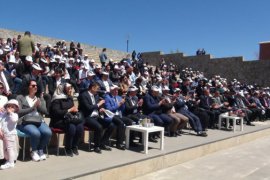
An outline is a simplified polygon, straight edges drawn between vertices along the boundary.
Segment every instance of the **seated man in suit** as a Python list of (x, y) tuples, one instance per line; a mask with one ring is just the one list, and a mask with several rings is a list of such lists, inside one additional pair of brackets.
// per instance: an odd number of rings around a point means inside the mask
[(217, 106), (215, 105), (214, 101), (210, 96), (210, 91), (209, 89), (205, 89), (204, 91), (204, 95), (201, 95), (199, 99), (200, 99), (199, 106), (205, 112), (209, 115), (210, 119), (209, 126), (213, 129), (217, 127), (218, 118), (221, 113)]
[(159, 96), (159, 88), (156, 86), (152, 86), (151, 91), (152, 92), (147, 93), (144, 98), (143, 109), (144, 114), (147, 115), (153, 119), (156, 126), (160, 126), (163, 127), (168, 131), (171, 124), (172, 124), (173, 120), (168, 114), (162, 113), (162, 105), (167, 103), (165, 99), (160, 100), (162, 99)]
[(117, 127), (117, 139), (116, 148), (120, 149), (121, 150), (125, 150), (125, 146), (123, 144), (124, 139), (125, 135), (125, 126), (129, 126), (133, 124), (133, 123), (132, 119), (123, 116), (124, 107), (125, 101), (125, 99), (124, 99), (118, 95), (119, 86), (113, 85), (110, 88), (110, 93), (106, 94), (105, 97), (105, 109), (110, 111), (112, 115), (110, 117), (105, 110), (105, 115), (108, 115), (104, 118), (109, 122), (113, 122)]
[(109, 78), (109, 74), (107, 72), (104, 71), (103, 70), (102, 75), (101, 79), (96, 81), (99, 84), (100, 88), (99, 92), (99, 96), (104, 97), (105, 97), (106, 93), (109, 93), (110, 92), (110, 88), (112, 85), (112, 83), (110, 79)]
[(174, 92), (173, 96), (176, 97), (176, 101), (174, 105), (176, 111), (188, 117), (190, 124), (193, 129), (197, 134), (199, 136), (201, 136), (206, 137), (207, 135), (203, 130), (200, 118), (190, 111), (186, 103), (187, 98), (186, 98), (180, 94), (181, 92), (182, 91), (178, 88), (177, 87), (174, 91)]
[[(111, 122), (105, 121), (102, 117), (101, 119), (100, 113), (104, 113), (104, 108), (103, 110), (102, 106), (105, 102), (104, 100), (100, 99), (97, 93), (99, 89), (99, 85), (96, 83), (91, 83), (88, 89), (88, 91), (85, 91), (80, 94), (78, 98), (79, 104), (79, 109), (83, 114), (85, 118), (85, 125), (91, 129), (94, 129), (95, 132), (94, 137), (94, 141), (95, 145), (94, 150), (97, 153), (101, 153), (101, 149), (110, 151), (112, 149), (111, 148), (107, 146), (109, 141), (109, 139), (113, 131), (114, 127), (113, 123)], [(106, 127), (106, 130), (103, 136), (102, 135), (103, 131)]]

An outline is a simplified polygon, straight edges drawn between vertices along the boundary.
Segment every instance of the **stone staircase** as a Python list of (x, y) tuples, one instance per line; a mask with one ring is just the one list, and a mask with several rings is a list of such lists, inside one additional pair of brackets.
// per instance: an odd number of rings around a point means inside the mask
[[(97, 62), (99, 62), (99, 53), (102, 51), (103, 47), (98, 47), (91, 45), (81, 43), (81, 46), (84, 50), (84, 54), (86, 54), (86, 52), (89, 56), (89, 58), (93, 59)], [(32, 34), (32, 37), (35, 43), (39, 42), (40, 43), (41, 43), (43, 47), (47, 46), (47, 44), (55, 45), (56, 43), (57, 42), (63, 40), (63, 39), (52, 38), (50, 37), (46, 37), (38, 35)], [(109, 49), (107, 47), (107, 54), (108, 58), (115, 60), (113, 61), (118, 61), (126, 57), (127, 53), (122, 51), (115, 50)], [(4, 39), (17, 37), (19, 34), (23, 36), (24, 32), (20, 32), (12, 30), (4, 29), (0, 28), (0, 38), (4, 38)], [(70, 41), (66, 41), (68, 48), (69, 48)], [(73, 41), (76, 43), (77, 45), (77, 41)]]

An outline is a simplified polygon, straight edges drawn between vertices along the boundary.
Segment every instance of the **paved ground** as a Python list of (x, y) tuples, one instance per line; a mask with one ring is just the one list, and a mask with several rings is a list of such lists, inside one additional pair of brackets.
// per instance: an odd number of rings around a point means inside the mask
[[(49, 158), (45, 161), (36, 163), (29, 160), (29, 153), (27, 153), (28, 157), (26, 162), (18, 161), (14, 169), (4, 171), (0, 171), (0, 179), (6, 180), (11, 179), (27, 179), (25, 180), (34, 179), (40, 179), (38, 180), (47, 179), (61, 179), (68, 178), (94, 172), (102, 171), (104, 169), (131, 163), (132, 162), (144, 160), (153, 157), (158, 156), (188, 148), (198, 146), (223, 139), (229, 138), (252, 132), (261, 130), (266, 128), (270, 128), (270, 120), (252, 127), (246, 125), (243, 132), (237, 131), (235, 133), (222, 130), (209, 130), (208, 132), (209, 136), (205, 138), (203, 137), (198, 137), (191, 134), (186, 134), (180, 137), (174, 138), (165, 137), (165, 146), (164, 151), (159, 151), (159, 143), (149, 143), (149, 155), (142, 154), (143, 147), (135, 148), (124, 151), (118, 150), (114, 148), (111, 152), (104, 152), (100, 155), (93, 152), (87, 152), (87, 143), (80, 150), (80, 155), (72, 158), (63, 156), (55, 157), (55, 149), (51, 149)], [(228, 160), (221, 169), (217, 170), (215, 168), (216, 164), (205, 164), (203, 167), (199, 168), (200, 172), (204, 172), (205, 178), (211, 169), (214, 169), (219, 172), (224, 170), (227, 174), (233, 171), (245, 172), (248, 175), (255, 168), (245, 168), (245, 171), (240, 171), (240, 170), (246, 162), (237, 163), (238, 169), (230, 168), (232, 163)], [(185, 177), (183, 172), (175, 179), (184, 179), (189, 174), (193, 174), (192, 167), (187, 164), (185, 171), (188, 172)], [(268, 149), (261, 149), (258, 154), (265, 153), (269, 152), (270, 148), (270, 140)], [(244, 154), (239, 153), (239, 155), (243, 155), (238, 159), (244, 159), (243, 156), (249, 156), (255, 159), (254, 155), (250, 156), (246, 151)], [(229, 155), (223, 155), (225, 160), (228, 159)], [(267, 159), (263, 155), (263, 160)], [(217, 176), (213, 176), (212, 180)], [(191, 169), (191, 171), (187, 170)]]
[(135, 180), (176, 180), (180, 179), (187, 180), (200, 180), (204, 179), (211, 180), (230, 180), (234, 179), (257, 180), (263, 180), (270, 179), (270, 136), (267, 137), (258, 139), (258, 140), (214, 153), (195, 160), (190, 161), (170, 168), (165, 169), (134, 179)]

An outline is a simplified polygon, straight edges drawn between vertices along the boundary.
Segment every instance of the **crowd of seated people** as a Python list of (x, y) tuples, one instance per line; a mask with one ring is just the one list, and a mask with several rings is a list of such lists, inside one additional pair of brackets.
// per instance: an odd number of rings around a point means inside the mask
[[(79, 155), (78, 148), (79, 141), (83, 134), (84, 126), (94, 130), (94, 152), (99, 153), (112, 150), (109, 140), (114, 130), (116, 130), (116, 149), (125, 150), (124, 142), (125, 136), (125, 127), (134, 124), (139, 124), (141, 119), (148, 118), (157, 126), (165, 127), (166, 136), (175, 137), (183, 135), (183, 129), (188, 123), (198, 136), (206, 137), (208, 128), (213, 129), (217, 128), (218, 118), (220, 114), (227, 112), (243, 117), (247, 125), (253, 126), (256, 119), (263, 121), (270, 117), (270, 89), (254, 85), (242, 84), (235, 79), (230, 81), (217, 75), (209, 79), (204, 76), (203, 72), (195, 71), (190, 68), (181, 69), (172, 63), (162, 60), (161, 65), (157, 67), (151, 66), (144, 62), (141, 56), (131, 59), (129, 55), (118, 62), (114, 62), (105, 57), (106, 49), (101, 52), (100, 60), (103, 65), (84, 54), (80, 44), (70, 43), (69, 49), (65, 41), (58, 42), (55, 46), (49, 44), (45, 46), (39, 43), (35, 44), (31, 38), (31, 33), (27, 31), (24, 36), (6, 40), (0, 38), (0, 113), (6, 112), (5, 105), (10, 99), (17, 99), (19, 108), (13, 113), (18, 113), (17, 129), (30, 136), (31, 148), (31, 157), (33, 161), (39, 161), (47, 159), (43, 151), (48, 144), (52, 134), (51, 128), (59, 128), (65, 132), (65, 148), (68, 156)], [(79, 121), (74, 122), (66, 119), (70, 113), (72, 115), (79, 114)], [(150, 141), (157, 143), (158, 135), (154, 133), (149, 136)], [(130, 139), (131, 145), (139, 145), (134, 142), (136, 134), (131, 134)], [(40, 120), (39, 124), (28, 122), (33, 119)], [(44, 117), (50, 118), (50, 124), (45, 124)], [(3, 146), (1, 142), (0, 147), (0, 155), (4, 154)], [(78, 107), (74, 102), (75, 97), (78, 101)], [(4, 166), (3, 169), (7, 168), (15, 166)], [(0, 136), (5, 131), (0, 130)]]

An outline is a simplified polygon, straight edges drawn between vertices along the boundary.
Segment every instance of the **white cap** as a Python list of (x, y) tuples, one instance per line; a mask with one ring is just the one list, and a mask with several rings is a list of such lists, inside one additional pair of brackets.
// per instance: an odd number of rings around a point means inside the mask
[(15, 105), (17, 106), (17, 110), (16, 111), (20, 110), (19, 109), (19, 104), (17, 100), (16, 99), (12, 99), (8, 101), (4, 106), (5, 109), (6, 107), (6, 106), (10, 104)]
[(92, 71), (90, 71), (86, 74), (89, 76), (95, 76), (95, 73)]
[(98, 64), (96, 64), (95, 67), (95, 69), (101, 68), (102, 67)]
[(51, 58), (50, 61), (50, 63), (55, 63), (57, 61), (53, 58)]
[(149, 72), (147, 71), (144, 72), (145, 75), (149, 75)]
[(67, 56), (69, 54), (66, 52), (64, 52), (64, 55)]
[(31, 66), (36, 70), (42, 71), (42, 69), (38, 63), (35, 63)]
[(75, 59), (73, 58), (69, 58), (69, 61), (73, 61), (73, 63)]
[(16, 60), (14, 55), (10, 55), (9, 60), (8, 62), (11, 63), (16, 63)]
[(61, 61), (66, 62), (67, 60), (67, 58), (63, 57), (61, 60)]
[(46, 45), (51, 48), (52, 48), (52, 45), (50, 44)]
[(151, 90), (154, 91), (159, 91), (159, 88), (158, 87), (154, 85), (154, 86), (151, 87)]
[(95, 60), (93, 59), (91, 59), (90, 62), (95, 63)]
[(46, 64), (48, 63), (46, 59), (42, 58), (41, 57), (40, 61)]
[(137, 91), (139, 89), (135, 86), (130, 86), (128, 90), (129, 92), (132, 91)]
[(32, 56), (26, 56), (25, 60), (26, 58), (26, 61), (33, 62)]
[(88, 54), (84, 54), (84, 57), (88, 57)]
[(103, 75), (107, 75), (108, 77), (109, 73), (105, 71), (104, 71), (102, 73)]
[(119, 89), (119, 87), (113, 84), (110, 88), (110, 90)]
[(179, 88), (175, 88), (173, 92), (180, 92), (182, 90)]
[(4, 54), (3, 53), (3, 50), (1, 48), (0, 50), (0, 55)]
[(167, 91), (165, 90), (169, 91), (170, 90), (168, 86), (164, 86), (162, 89), (163, 91)]
[(116, 70), (121, 70), (121, 68), (117, 65), (115, 65), (114, 68)]
[(11, 51), (11, 49), (9, 45), (6, 45), (3, 50), (7, 52)]
[(60, 61), (61, 57), (62, 56), (57, 55), (56, 56), (55, 54), (54, 59), (59, 59)]
[(156, 80), (160, 80), (158, 81), (162, 80), (162, 77), (160, 76), (155, 77), (158, 79)]

